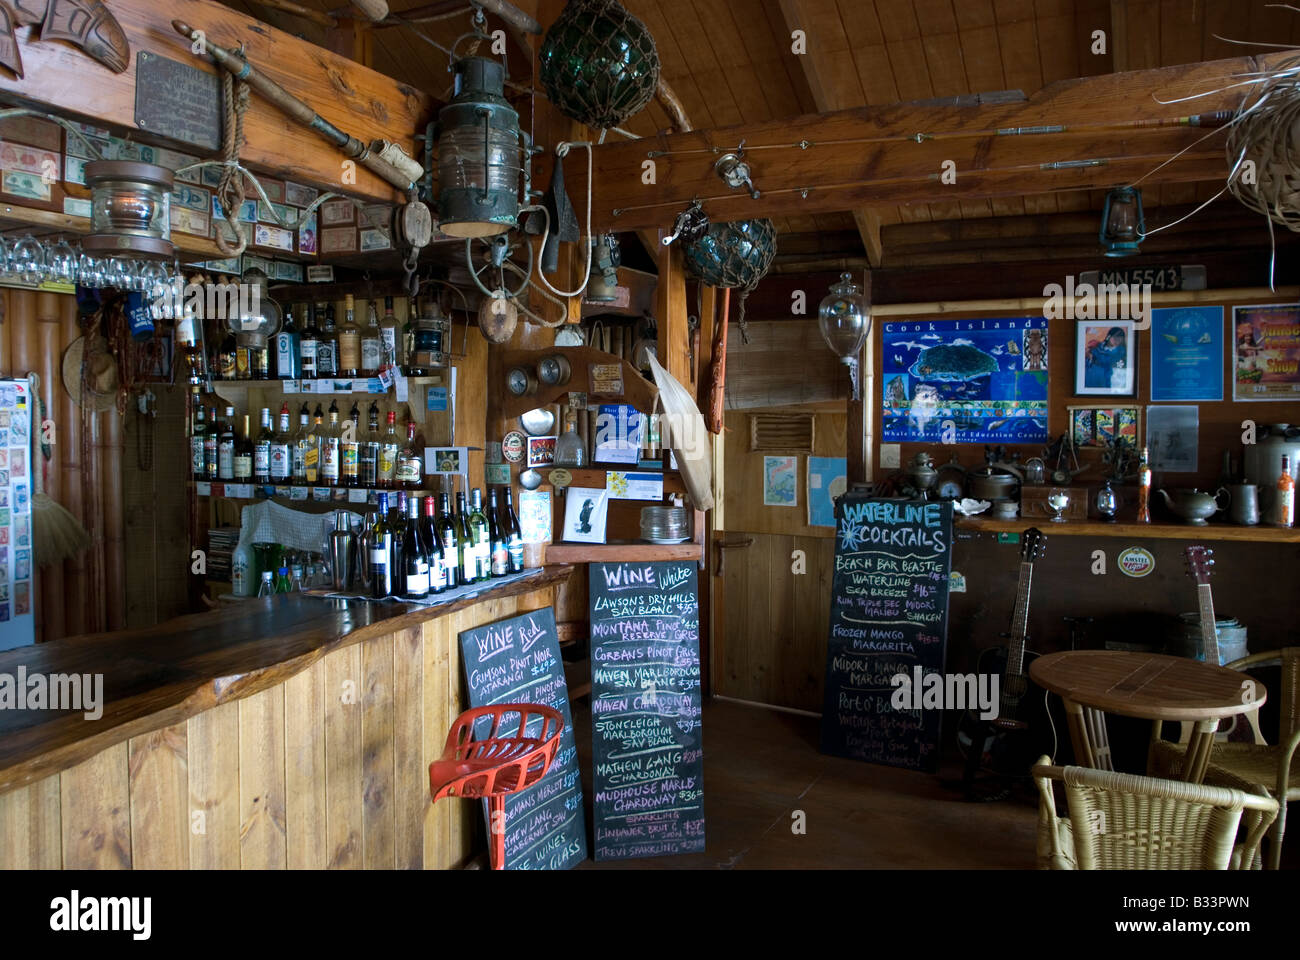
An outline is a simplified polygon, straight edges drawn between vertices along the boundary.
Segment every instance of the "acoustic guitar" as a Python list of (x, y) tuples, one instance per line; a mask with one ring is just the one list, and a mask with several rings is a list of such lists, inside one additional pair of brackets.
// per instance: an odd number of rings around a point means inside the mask
[(1201, 642), (1200, 659), (1214, 666), (1220, 665), (1220, 656), (1217, 641), (1217, 624), (1210, 582), (1211, 570), (1214, 564), (1212, 549), (1201, 545), (1192, 545), (1185, 548), (1185, 556), (1188, 573), (1197, 585), (1198, 606), (1200, 619)]

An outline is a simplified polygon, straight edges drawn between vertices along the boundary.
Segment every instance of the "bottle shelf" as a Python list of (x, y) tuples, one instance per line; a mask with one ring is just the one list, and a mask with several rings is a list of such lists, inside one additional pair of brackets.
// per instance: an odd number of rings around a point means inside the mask
[(977, 516), (957, 519), (955, 525), (958, 530), (994, 533), (1020, 533), (1035, 526), (1051, 536), (1123, 537), (1129, 539), (1152, 539), (1300, 543), (1300, 528), (1282, 528), (1265, 525), (1245, 526), (1222, 523), (1199, 525), (1180, 523), (1161, 523), (1109, 522), (1090, 520), (1069, 520), (1060, 524), (1038, 518), (1022, 518), (1002, 520)]
[[(372, 494), (386, 494), (393, 498), (402, 491), (409, 496), (437, 495), (442, 491), (429, 486), (414, 490), (402, 488), (314, 487), (309, 486), (245, 484), (232, 481), (206, 481), (190, 480), (198, 496), (257, 502), (269, 499), (281, 504), (296, 507), (327, 507), (332, 509), (349, 505), (366, 506)], [(268, 495), (265, 491), (275, 491)]]
[[(212, 392), (219, 393), (228, 389), (239, 390), (250, 389), (277, 390), (287, 396), (365, 395), (384, 396), (390, 393), (393, 388), (385, 388), (380, 378), (339, 378), (290, 380), (277, 378), (240, 380), (214, 379), (210, 382)], [(442, 374), (406, 378), (407, 385), (444, 385), (448, 378)]]
[(620, 541), (609, 543), (580, 543), (556, 542), (545, 545), (545, 564), (571, 564), (598, 562), (675, 561), (701, 561), (703, 554), (702, 544), (692, 541), (676, 544), (655, 544), (637, 541)]

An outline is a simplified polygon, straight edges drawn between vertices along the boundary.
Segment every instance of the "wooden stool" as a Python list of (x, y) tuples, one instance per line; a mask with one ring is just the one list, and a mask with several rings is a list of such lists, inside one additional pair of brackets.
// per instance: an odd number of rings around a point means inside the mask
[[(563, 727), (563, 718), (554, 708), (538, 704), (521, 703), (494, 705), (474, 708), (461, 714), (451, 726), (442, 757), (429, 766), (431, 796), (435, 803), (444, 797), (487, 798), (489, 806), (490, 860), (492, 869), (505, 869), (505, 795), (532, 787), (545, 776), (557, 752)], [(484, 717), (492, 717), (491, 727), (486, 738), (474, 739), (474, 723)], [(502, 735), (503, 720), (507, 715), (520, 717), (514, 736)], [(525, 736), (528, 723), (540, 718), (541, 730), (537, 737)]]

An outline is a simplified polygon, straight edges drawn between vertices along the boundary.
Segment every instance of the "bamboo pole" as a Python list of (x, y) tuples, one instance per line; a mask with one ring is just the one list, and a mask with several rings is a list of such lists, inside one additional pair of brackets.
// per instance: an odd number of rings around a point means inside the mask
[(10, 341), (10, 332), (12, 324), (6, 321), (10, 311), (11, 291), (4, 287), (0, 292), (0, 376), (9, 377), (12, 360), (12, 351)]
[[(56, 443), (61, 447), (63, 505), (83, 526), (87, 526), (84, 503), (83, 474), (82, 430), (80, 410), (66, 398), (67, 416), (57, 423)], [(67, 636), (78, 636), (88, 631), (88, 608), (91, 600), (88, 579), (88, 552), (97, 548), (93, 542), (88, 549), (64, 561), (64, 590), (67, 597), (66, 624)], [(68, 346), (80, 335), (77, 306), (75, 297), (64, 297), (61, 303), (59, 364)], [(57, 392), (67, 398), (60, 376)]]
[[(42, 469), (44, 490), (55, 502), (62, 503), (62, 445), (57, 441), (71, 414), (73, 405), (59, 384), (61, 304), (64, 295), (42, 292), (35, 295), (35, 308), (40, 384), (39, 388), (47, 416), (55, 425), (55, 443), (51, 446), (52, 458), (45, 463), (38, 454), (31, 466), (33, 471)], [(44, 638), (47, 642), (66, 636), (66, 597), (62, 562), (45, 566), (40, 570), (41, 586), (41, 607), (44, 618)], [(33, 424), (33, 433), (40, 430), (41, 424)]]
[[(6, 318), (6, 325), (10, 326), (11, 372), (12, 377), (25, 377), (30, 371), (40, 371), (36, 315), (36, 304), (34, 292), (25, 290), (10, 290), (9, 309)], [(31, 609), (34, 614), (34, 635), (36, 644), (46, 640), (44, 614), (41, 602), (41, 581), (33, 562), (30, 599)], [(41, 467), (38, 456), (31, 465), (31, 472)], [(33, 408), (33, 431), (40, 428)]]
[(107, 631), (118, 630), (125, 628), (126, 573), (125, 569), (124, 504), (122, 480), (122, 460), (124, 453), (124, 418), (114, 407), (100, 414), (100, 472), (103, 533), (104, 605)]

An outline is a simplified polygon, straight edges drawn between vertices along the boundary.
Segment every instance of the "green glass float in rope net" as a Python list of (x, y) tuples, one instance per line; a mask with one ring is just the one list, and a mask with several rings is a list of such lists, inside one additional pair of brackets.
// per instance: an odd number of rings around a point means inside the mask
[(601, 131), (618, 125), (642, 109), (654, 95), (660, 78), (660, 63), (654, 40), (644, 24), (614, 0), (571, 0), (547, 32), (541, 48), (539, 75), (549, 100), (564, 115)]
[(767, 272), (776, 254), (776, 228), (769, 218), (711, 224), (704, 236), (685, 245), (683, 252), (685, 268), (688, 276), (714, 288), (740, 289), (738, 323), (745, 343), (749, 341), (744, 319), (745, 300)]

